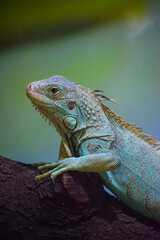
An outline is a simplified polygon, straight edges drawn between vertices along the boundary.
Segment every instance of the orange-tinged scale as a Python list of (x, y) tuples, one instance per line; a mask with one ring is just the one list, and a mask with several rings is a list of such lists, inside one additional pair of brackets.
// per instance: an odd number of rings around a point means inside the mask
[(141, 130), (135, 131), (133, 132), (136, 134), (140, 132), (143, 132), (143, 130), (139, 129)]
[(151, 138), (149, 138), (144, 141), (148, 142), (152, 142), (150, 143), (154, 142), (158, 142), (158, 140)]
[(146, 134), (141, 134), (137, 135), (139, 138), (143, 139), (147, 137), (150, 137), (150, 135)]
[(130, 127), (135, 127), (135, 124), (127, 124), (129, 125), (125, 127), (128, 129), (132, 128)]
[(138, 127), (133, 127), (135, 126), (128, 128), (129, 130), (133, 131), (138, 130)]

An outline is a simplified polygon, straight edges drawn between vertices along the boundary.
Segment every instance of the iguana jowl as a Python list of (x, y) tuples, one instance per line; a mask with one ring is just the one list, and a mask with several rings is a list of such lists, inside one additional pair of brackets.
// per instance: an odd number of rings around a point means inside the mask
[(47, 164), (39, 167), (40, 172), (47, 169), (50, 170), (36, 177), (36, 182), (50, 175), (52, 179), (67, 171), (93, 172), (97, 172), (103, 180), (105, 186), (109, 189), (120, 199), (129, 206), (144, 215), (153, 219), (160, 223), (160, 153), (159, 149), (160, 142), (143, 133), (138, 127), (125, 121), (119, 116), (112, 112), (113, 111), (101, 102), (103, 100), (115, 101), (100, 94), (98, 90), (93, 91), (69, 81), (63, 77), (59, 76), (54, 76), (50, 78), (34, 82), (28, 85), (27, 90), (27, 95), (39, 112), (54, 126), (61, 136), (62, 140), (60, 150), (59, 161), (51, 164)]

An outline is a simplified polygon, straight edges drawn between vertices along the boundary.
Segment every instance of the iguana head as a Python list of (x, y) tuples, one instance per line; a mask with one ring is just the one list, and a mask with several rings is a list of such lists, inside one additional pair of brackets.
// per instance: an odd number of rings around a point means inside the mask
[[(65, 78), (60, 76), (54, 76), (47, 79), (34, 82), (30, 83), (27, 88), (27, 95), (34, 105), (39, 112), (53, 124), (60, 133), (65, 132), (65, 133), (77, 131), (83, 128), (90, 126), (99, 126), (103, 124), (102, 114), (99, 113), (102, 109), (101, 104), (98, 98), (100, 95), (97, 91), (92, 91), (73, 82), (69, 81)], [(105, 96), (101, 96), (101, 98)], [(109, 100), (109, 98), (105, 98)]]

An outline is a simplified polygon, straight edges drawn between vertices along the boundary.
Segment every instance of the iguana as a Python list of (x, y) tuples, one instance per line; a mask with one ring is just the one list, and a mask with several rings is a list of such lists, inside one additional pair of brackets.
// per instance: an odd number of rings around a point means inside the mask
[[(37, 109), (56, 129), (59, 133), (62, 139), (60, 148), (59, 161), (50, 164), (46, 164), (38, 167), (42, 174), (36, 177), (35, 180), (38, 181), (49, 176), (53, 179), (59, 175), (68, 171), (91, 172), (97, 172), (102, 179), (105, 186), (112, 192), (123, 202), (138, 212), (160, 223), (160, 142), (152, 138), (135, 125), (129, 123), (119, 116), (114, 113), (109, 107), (102, 103), (103, 100), (114, 101), (114, 100), (104, 96), (100, 90), (90, 90), (73, 82), (69, 81), (65, 78), (60, 76), (54, 76), (47, 79), (30, 83), (27, 88), (27, 95)], [(42, 173), (46, 168), (48, 172)]]

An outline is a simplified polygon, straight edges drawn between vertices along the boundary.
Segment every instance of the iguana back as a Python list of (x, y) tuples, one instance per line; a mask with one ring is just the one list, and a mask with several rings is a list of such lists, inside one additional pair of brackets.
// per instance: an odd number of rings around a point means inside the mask
[(160, 152), (147, 143), (125, 129), (122, 129), (118, 126), (114, 126), (115, 141), (110, 145), (110, 149), (115, 152), (120, 156), (121, 160), (121, 166), (113, 171), (109, 171), (105, 173), (99, 173), (104, 182), (105, 186), (109, 189), (119, 198), (125, 203), (132, 208), (140, 212), (144, 215), (160, 221)]

